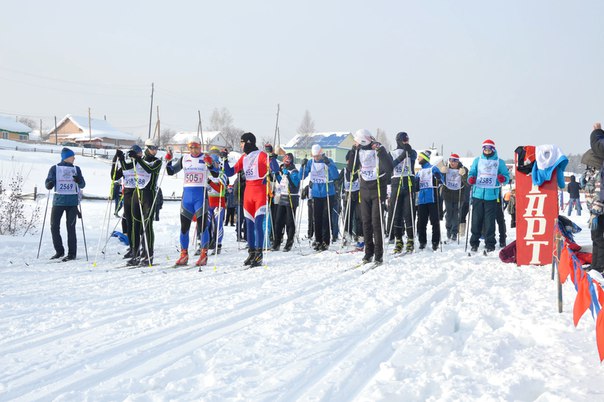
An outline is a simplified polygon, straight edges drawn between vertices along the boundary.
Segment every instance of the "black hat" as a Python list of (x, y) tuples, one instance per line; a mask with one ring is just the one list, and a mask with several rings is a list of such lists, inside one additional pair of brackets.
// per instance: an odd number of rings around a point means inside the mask
[(398, 132), (396, 136), (396, 142), (399, 143), (407, 142), (409, 141), (409, 137), (407, 133), (405, 132)]
[(256, 143), (256, 138), (254, 134), (250, 132), (247, 132), (241, 135), (241, 141), (246, 143), (255, 145)]

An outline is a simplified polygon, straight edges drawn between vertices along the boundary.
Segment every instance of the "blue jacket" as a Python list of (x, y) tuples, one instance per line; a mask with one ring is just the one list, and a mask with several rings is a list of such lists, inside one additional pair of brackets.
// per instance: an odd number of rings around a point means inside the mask
[(497, 176), (502, 175), (505, 179), (503, 183), (499, 183), (497, 188), (483, 188), (476, 185), (472, 185), (472, 197), (488, 201), (498, 200), (500, 197), (500, 187), (509, 182), (509, 172), (505, 163), (502, 159), (499, 159), (496, 150), (487, 158), (483, 153), (480, 157), (475, 158), (469, 171), (468, 178), (472, 177), (476, 178), (478, 173), (478, 164), (481, 159), (498, 160), (498, 167)]
[[(416, 174), (416, 188), (420, 189), (418, 193), (418, 205), (427, 204), (436, 202), (436, 191), (438, 191), (438, 186), (443, 183), (443, 177), (439, 169), (429, 163), (424, 163), (421, 169)], [(420, 176), (421, 172), (428, 169), (431, 169), (433, 178), (432, 183), (433, 187), (423, 188), (423, 190), (420, 186)]]
[[(53, 206), (77, 206), (79, 203), (78, 194), (59, 194), (55, 193), (53, 199)], [(56, 165), (53, 165), (50, 169), (47, 177), (45, 183), (45, 187), (49, 190), (53, 189), (56, 184)], [(75, 166), (77, 174), (81, 179), (79, 183), (76, 183), (79, 189), (84, 188), (86, 184), (79, 167)], [(61, 166), (74, 167), (73, 164), (62, 161), (57, 165)]]
[[(325, 198), (328, 196), (335, 195), (335, 187), (333, 181), (338, 178), (339, 174), (338, 170), (335, 164), (331, 158), (326, 158), (331, 162), (325, 166), (327, 166), (327, 178), (328, 186), (324, 183), (311, 183), (311, 190), (312, 198)], [(302, 167), (302, 180), (307, 177), (310, 173), (311, 169), (314, 164), (314, 159), (310, 159), (306, 165)]]

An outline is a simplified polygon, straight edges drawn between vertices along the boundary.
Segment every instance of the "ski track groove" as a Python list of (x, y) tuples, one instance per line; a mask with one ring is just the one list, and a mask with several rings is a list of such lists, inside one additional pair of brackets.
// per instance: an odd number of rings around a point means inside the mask
[[(306, 400), (353, 400), (379, 371), (380, 364), (390, 359), (395, 352), (391, 345), (394, 341), (406, 338), (414, 332), (421, 322), (428, 317), (425, 313), (434, 302), (442, 303), (450, 292), (451, 282), (463, 281), (470, 273), (466, 273), (463, 278), (451, 275), (439, 283), (429, 282), (409, 296), (400, 304), (407, 305), (402, 312), (398, 311), (398, 306), (393, 306), (365, 327), (361, 340), (357, 337), (345, 343), (338, 343), (338, 351), (330, 357), (330, 364), (317, 367), (311, 366), (295, 380), (288, 383), (300, 385), (275, 399), (279, 401)], [(430, 293), (425, 292), (430, 285)]]
[[(34, 375), (39, 371), (39, 367), (32, 367), (29, 375), (19, 376), (24, 383), (7, 391), (4, 395), (0, 395), (1, 399), (40, 400), (51, 400), (72, 389), (89, 389), (101, 383), (122, 375), (143, 365), (145, 375), (151, 375), (171, 365), (200, 347), (220, 339), (224, 336), (238, 331), (256, 322), (256, 317), (289, 302), (311, 296), (329, 287), (357, 279), (357, 275), (343, 276), (334, 274), (326, 269), (325, 274), (331, 274), (331, 279), (322, 278), (318, 280), (306, 281), (288, 294), (253, 302), (241, 309), (238, 305), (236, 314), (231, 312), (230, 317), (224, 318), (224, 311), (216, 312), (213, 316), (223, 318), (209, 326), (205, 317), (197, 317), (193, 320), (179, 323), (177, 328), (165, 328), (157, 332), (137, 338), (129, 338), (127, 342), (120, 344), (111, 343), (107, 349), (95, 348), (94, 354), (80, 357), (74, 362), (67, 366), (57, 370), (51, 370), (51, 374)], [(86, 373), (87, 361), (103, 361), (107, 366), (100, 372)], [(123, 355), (134, 349), (142, 350), (135, 360), (124, 359)], [(91, 328), (90, 331), (98, 331), (98, 328)], [(314, 282), (309, 287), (308, 282)], [(284, 273), (279, 271), (279, 276)]]

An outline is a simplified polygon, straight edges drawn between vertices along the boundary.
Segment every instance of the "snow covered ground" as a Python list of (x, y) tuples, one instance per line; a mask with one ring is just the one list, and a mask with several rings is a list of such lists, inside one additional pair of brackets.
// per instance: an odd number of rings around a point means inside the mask
[[(85, 259), (80, 223), (78, 260), (66, 263), (48, 262), (53, 249), (47, 226), (40, 259), (35, 260), (39, 236), (0, 237), (0, 401), (153, 401), (176, 400), (207, 401), (406, 401), (447, 400), (592, 401), (604, 399), (604, 384), (595, 341), (594, 320), (586, 315), (575, 329), (572, 323), (572, 307), (576, 292), (570, 283), (564, 284), (564, 313), (557, 313), (556, 287), (551, 278), (551, 267), (518, 267), (501, 263), (496, 256), (466, 256), (463, 244), (444, 244), (442, 252), (423, 251), (393, 260), (366, 274), (350, 269), (361, 257), (360, 253), (338, 254), (331, 250), (314, 256), (301, 256), (296, 248), (291, 253), (271, 252), (265, 257), (266, 267), (242, 271), (241, 264), (247, 253), (235, 239), (234, 228), (227, 227), (224, 251), (217, 259), (213, 255), (203, 272), (171, 268), (178, 253), (178, 202), (166, 202), (156, 225), (156, 267), (130, 269), (122, 268), (124, 247), (113, 237), (104, 256), (95, 252), (107, 237), (103, 225), (106, 201), (83, 201), (83, 213), (90, 260)], [(58, 162), (58, 155), (0, 150), (0, 173), (4, 178), (18, 170), (27, 174), (27, 185), (41, 189), (50, 164)], [(75, 162), (82, 167), (89, 194), (105, 195), (109, 188), (109, 161), (78, 157)], [(179, 192), (180, 180), (165, 177), (164, 193)], [(586, 230), (578, 238), (580, 243), (590, 242)], [(586, 227), (587, 216), (572, 219)]]

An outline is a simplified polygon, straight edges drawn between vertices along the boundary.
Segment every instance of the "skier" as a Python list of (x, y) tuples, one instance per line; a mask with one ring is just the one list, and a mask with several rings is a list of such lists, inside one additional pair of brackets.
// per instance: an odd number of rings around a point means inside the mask
[(183, 192), (180, 211), (180, 255), (175, 264), (180, 267), (188, 264), (189, 234), (190, 227), (194, 216), (196, 217), (196, 236), (201, 235), (201, 254), (195, 265), (200, 266), (207, 264), (208, 230), (207, 226), (203, 228), (206, 210), (206, 190), (208, 179), (208, 171), (213, 161), (210, 155), (201, 152), (201, 142), (197, 136), (189, 136), (186, 141), (189, 153), (181, 156), (174, 164), (171, 150), (167, 153), (165, 158), (167, 162), (166, 169), (167, 174), (171, 176), (183, 170), (184, 176)]
[(283, 159), (283, 163), (280, 168), (280, 172), (276, 176), (279, 183), (278, 189), (280, 190), (279, 202), (275, 216), (275, 237), (272, 250), (276, 251), (279, 250), (283, 237), (283, 230), (285, 226), (287, 230), (287, 240), (283, 250), (286, 252), (290, 251), (293, 245), (295, 233), (295, 220), (296, 212), (299, 202), (300, 173), (295, 166), (294, 161), (294, 157), (292, 153), (287, 153)]
[(311, 148), (311, 160), (304, 159), (301, 167), (303, 178), (310, 176), (311, 187), (310, 192), (313, 202), (313, 215), (315, 242), (314, 251), (324, 251), (329, 248), (330, 240), (330, 209), (335, 201), (335, 189), (333, 181), (338, 175), (338, 171), (334, 162), (324, 154), (319, 144), (314, 144)]
[(153, 265), (154, 247), (153, 217), (155, 213), (153, 204), (155, 200), (157, 189), (158, 176), (162, 166), (162, 161), (156, 157), (158, 147), (153, 139), (146, 139), (145, 144), (144, 157), (134, 150), (129, 151), (128, 155), (135, 160), (134, 171), (136, 187), (132, 199), (132, 226), (131, 233), (133, 238), (132, 243), (134, 254), (127, 264), (131, 266), (142, 265)]
[(263, 265), (263, 252), (265, 220), (269, 198), (267, 176), (272, 172), (278, 171), (279, 167), (275, 158), (270, 158), (267, 153), (259, 150), (256, 145), (256, 136), (248, 131), (241, 136), (240, 144), (244, 153), (232, 168), (226, 160), (224, 164), (224, 171), (228, 177), (243, 170), (245, 175), (246, 185), (244, 196), (244, 212), (246, 221), (248, 248), (248, 255), (243, 265), (258, 266)]
[(448, 160), (448, 166), (446, 166), (443, 173), (445, 174), (444, 185), (442, 188), (442, 197), (444, 201), (446, 210), (445, 223), (448, 239), (456, 242), (459, 234), (460, 216), (460, 206), (464, 199), (463, 193), (465, 192), (467, 177), (467, 170), (461, 162), (458, 154), (452, 153)]
[[(124, 153), (118, 148), (113, 159), (119, 161), (119, 164), (113, 163), (111, 171), (111, 176), (117, 179), (122, 178), (124, 188), (123, 193), (122, 231), (128, 238), (129, 247), (123, 258), (128, 259), (134, 258), (135, 250), (133, 244), (133, 235), (131, 231), (133, 227), (132, 202), (133, 195), (136, 189), (135, 166), (135, 159), (131, 158), (127, 163)], [(129, 151), (133, 151), (139, 158), (143, 156), (143, 151), (139, 145), (133, 144)], [(137, 173), (144, 171), (140, 165), (136, 169)], [(143, 174), (141, 178), (147, 175)]]
[(237, 201), (234, 194), (233, 185), (229, 184), (227, 188), (226, 197), (227, 212), (225, 219), (225, 226), (229, 225), (231, 226), (235, 226), (235, 219), (236, 213)]
[(568, 184), (567, 190), (569, 194), (568, 212), (567, 214), (570, 218), (574, 206), (576, 210), (578, 216), (581, 216), (580, 188), (579, 184), (576, 180), (575, 174), (570, 176), (570, 181)]
[(433, 250), (437, 250), (441, 240), (440, 229), (438, 190), (438, 186), (444, 181), (440, 171), (437, 167), (430, 164), (430, 151), (419, 152), (418, 159), (421, 168), (416, 174), (416, 184), (419, 189), (418, 196), (418, 215), (417, 230), (419, 242), (419, 249), (425, 249), (427, 241), (427, 224), (429, 219), (432, 228), (432, 234), (431, 241)]
[(403, 249), (403, 223), (407, 237), (405, 247), (405, 252), (412, 252), (414, 248), (414, 229), (413, 210), (415, 206), (414, 191), (413, 185), (415, 172), (414, 168), (417, 157), (417, 152), (413, 150), (409, 142), (409, 135), (405, 132), (399, 132), (396, 136), (397, 148), (390, 152), (393, 163), (393, 173), (391, 183), (391, 195), (390, 199), (388, 229), (390, 236), (396, 238), (395, 242), (394, 253), (401, 253)]
[(360, 205), (360, 187), (358, 175), (358, 166), (355, 166), (355, 173), (348, 169), (348, 164), (349, 160), (353, 159), (356, 153), (354, 150), (349, 150), (346, 155), (346, 159), (347, 165), (342, 169), (341, 174), (344, 179), (343, 189), (345, 193), (345, 200), (344, 213), (346, 214), (344, 218), (344, 245), (348, 240), (347, 238), (354, 240), (356, 248), (362, 250), (364, 246)]
[[(45, 185), (48, 190), (54, 189), (53, 204), (51, 211), (50, 225), (53, 244), (56, 253), (50, 259), (57, 259), (62, 257), (63, 262), (75, 259), (77, 254), (76, 221), (79, 214), (79, 197), (80, 189), (85, 187), (86, 184), (81, 171), (79, 167), (73, 165), (75, 154), (70, 148), (63, 148), (61, 152), (61, 162), (51, 167), (46, 178)], [(68, 243), (68, 252), (66, 256), (60, 232), (60, 221), (64, 212), (66, 216), (66, 224)]]
[(495, 146), (495, 144), (492, 140), (488, 139), (482, 143), (482, 155), (474, 159), (468, 175), (468, 183), (473, 185), (472, 192), (471, 237), (469, 240), (472, 252), (476, 252), (480, 243), (480, 239), (484, 224), (485, 238), (485, 251), (490, 252), (495, 250), (496, 241), (495, 236), (495, 224), (497, 208), (500, 208), (500, 187), (509, 181), (509, 173), (504, 161), (498, 157)]
[(215, 153), (211, 154), (212, 162), (212, 166), (208, 180), (208, 204), (207, 225), (209, 233), (213, 240), (212, 254), (216, 253), (220, 254), (222, 246), (222, 241), (224, 233), (224, 220), (226, 204), (225, 200), (226, 190), (228, 179), (222, 168), (222, 163), (221, 159), (226, 158), (226, 151), (222, 151), (220, 155)]
[(354, 165), (359, 167), (360, 185), (361, 210), (365, 248), (365, 254), (363, 258), (363, 263), (368, 263), (374, 259), (375, 263), (380, 265), (383, 261), (384, 237), (384, 230), (382, 210), (393, 169), (392, 159), (382, 145), (376, 140), (367, 129), (360, 129), (354, 133), (355, 144), (352, 151), (356, 153), (356, 158), (351, 158), (348, 162), (348, 167), (351, 172)]

